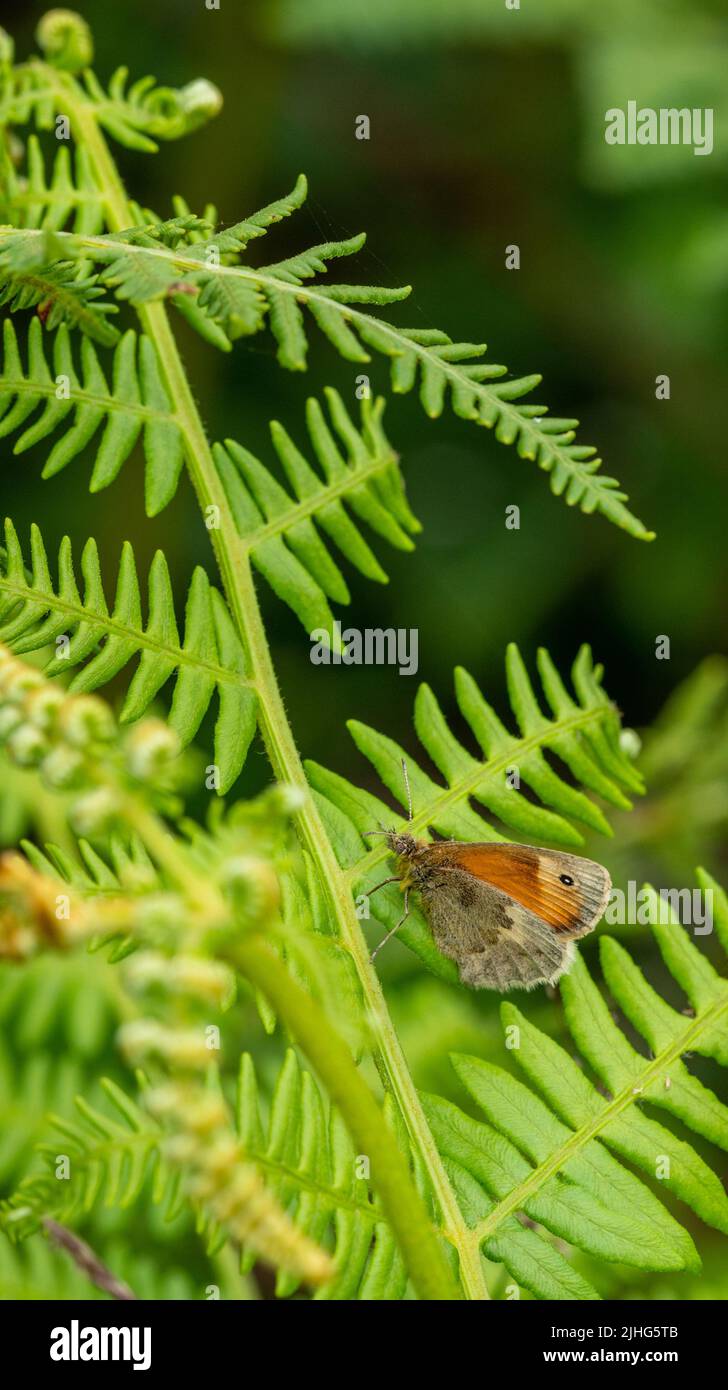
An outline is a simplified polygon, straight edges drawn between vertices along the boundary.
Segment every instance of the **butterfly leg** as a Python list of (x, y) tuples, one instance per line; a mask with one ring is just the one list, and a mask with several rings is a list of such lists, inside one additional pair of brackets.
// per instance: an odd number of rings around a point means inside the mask
[(364, 896), (371, 896), (385, 886), (391, 883), (400, 881), (399, 876), (392, 876), (382, 881), (377, 885), (364, 893)]
[(399, 929), (403, 925), (409, 914), (409, 888), (406, 888), (404, 894), (404, 904), (405, 910), (403, 915), (396, 925), (391, 929), (374, 949), (370, 956), (370, 963), (372, 963), (380, 950)]

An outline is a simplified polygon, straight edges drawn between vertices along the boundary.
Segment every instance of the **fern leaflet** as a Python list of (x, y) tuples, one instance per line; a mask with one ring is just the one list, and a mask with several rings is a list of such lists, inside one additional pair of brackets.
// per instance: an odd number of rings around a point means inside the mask
[(195, 570), (188, 593), (183, 639), (179, 635), (169, 571), (163, 552), (157, 551), (149, 571), (147, 617), (143, 619), (141, 591), (132, 547), (127, 542), (122, 551), (113, 607), (107, 605), (96, 542), (87, 540), (80, 562), (85, 586), (81, 595), (74, 567), (70, 540), (64, 537), (59, 552), (58, 581), (54, 584), (40, 531), (34, 526), (31, 531), (30, 568), (26, 569), (15, 527), (6, 520), (4, 553), (0, 557), (0, 639), (18, 655), (56, 645), (45, 671), (50, 677), (78, 668), (69, 688), (75, 692), (89, 692), (107, 685), (134, 657), (140, 657), (119, 717), (125, 724), (141, 718), (168, 680), (174, 676), (175, 685), (169, 722), (184, 746), (192, 740), (216, 692), (220, 703), (215, 728), (215, 761), (221, 772), (220, 791), (230, 788), (244, 762), (256, 725), (256, 697), (247, 677), (244, 651), (224, 601), (200, 567)]
[(2, 166), (4, 185), (0, 194), (0, 217), (20, 228), (40, 228), (47, 231), (70, 230), (82, 235), (97, 235), (105, 229), (105, 199), (94, 177), (88, 154), (82, 145), (76, 147), (72, 161), (68, 147), (61, 144), (55, 156), (49, 178), (40, 141), (31, 133), (27, 146), (27, 172), (21, 178), (8, 158)]
[[(14, 328), (9, 319), (4, 326), (4, 358), (0, 389), (0, 437), (7, 437), (23, 425), (27, 426), (13, 448), (17, 455), (62, 429), (44, 466), (44, 477), (54, 476), (71, 462), (103, 426), (90, 484), (91, 491), (99, 491), (114, 481), (141, 433), (146, 460), (145, 491), (147, 513), (154, 516), (163, 509), (176, 491), (183, 462), (183, 435), (174, 417), (151, 340), (128, 329), (114, 351), (111, 390), (93, 345), (85, 338), (81, 345), (81, 373), (77, 372), (67, 328), (61, 325), (55, 337), (52, 368), (47, 360), (39, 321), (31, 323), (28, 338), (28, 368), (24, 367)], [(40, 406), (42, 411), (31, 424), (25, 424)]]
[[(509, 694), (520, 732), (511, 735), (465, 670), (457, 669), (455, 683), (457, 703), (483, 753), (478, 759), (451, 734), (435, 696), (428, 686), (421, 686), (415, 701), (414, 724), (425, 751), (446, 780), (440, 786), (393, 740), (354, 720), (349, 725), (354, 741), (400, 804), (407, 805), (401, 762), (406, 759), (415, 812), (410, 828), (420, 836), (429, 828), (448, 838), (479, 841), (503, 838), (500, 831), (469, 805), (471, 798), (485, 807), (505, 828), (538, 843), (550, 842), (577, 850), (584, 841), (579, 824), (609, 835), (610, 827), (600, 807), (583, 791), (563, 780), (544, 754), (557, 755), (580, 785), (618, 808), (630, 805), (625, 793), (642, 794), (642, 780), (619, 746), (619, 716), (601, 686), (601, 670), (593, 665), (589, 649), (583, 646), (573, 666), (573, 679), (577, 700), (568, 692), (546, 650), (539, 650), (538, 667), (551, 718), (543, 714), (517, 647), (509, 646), (506, 660)], [(381, 826), (406, 824), (379, 799), (312, 761), (307, 763), (307, 772), (337, 854), (357, 895), (370, 890), (381, 876), (387, 852), (381, 845), (362, 853), (362, 832)], [(400, 936), (436, 973), (453, 980), (457, 972), (437, 951), (422, 917), (413, 914), (401, 929)], [(371, 902), (377, 918), (390, 927), (401, 917), (401, 895), (396, 887), (383, 889)], [(539, 806), (520, 794), (511, 776), (514, 771), (539, 800)]]
[(280, 423), (271, 422), (272, 441), (294, 499), (253, 455), (234, 441), (215, 447), (215, 456), (234, 520), (254, 564), (280, 598), (292, 608), (308, 631), (319, 627), (330, 632), (333, 620), (327, 599), (348, 604), (350, 590), (319, 532), (323, 531), (351, 564), (369, 579), (385, 583), (387, 577), (349, 512), (366, 523), (374, 532), (399, 549), (412, 550), (411, 535), (420, 529), (407, 503), (396, 456), (381, 427), (384, 401), (362, 401), (361, 428), (356, 427), (337, 392), (326, 390), (331, 427), (317, 399), (307, 401), (306, 417), (311, 443), (324, 479), (317, 473)]
[[(716, 1229), (728, 1232), (728, 1200), (718, 1177), (690, 1145), (651, 1117), (643, 1107), (658, 1106), (723, 1148), (728, 1147), (728, 1109), (687, 1069), (681, 1057), (689, 1048), (725, 1063), (728, 1058), (728, 982), (720, 978), (675, 919), (651, 926), (664, 960), (692, 1004), (689, 1019), (663, 1002), (622, 947), (606, 936), (600, 942), (602, 963), (609, 990), (652, 1050), (647, 1057), (636, 1051), (618, 1025), (580, 958), (560, 984), (570, 1031), (591, 1069), (607, 1089), (601, 1092), (562, 1047), (536, 1028), (508, 1001), (501, 1006), (502, 1023), (509, 1031), (509, 1051), (532, 1085), (526, 1085), (499, 1067), (471, 1057), (452, 1058), (458, 1078), (488, 1123), (472, 1119), (456, 1106), (436, 1097), (424, 1098), (427, 1116), (479, 1245), (490, 1258), (499, 1258), (540, 1298), (558, 1297), (547, 1269), (538, 1267), (546, 1238), (533, 1230), (533, 1261), (518, 1270), (507, 1244), (518, 1212), (593, 1256), (650, 1269), (696, 1269), (701, 1266), (692, 1240), (656, 1198), (614, 1155), (644, 1170)], [(701, 883), (712, 888), (717, 898), (716, 926), (724, 947), (728, 942), (728, 907), (724, 893), (703, 873)]]

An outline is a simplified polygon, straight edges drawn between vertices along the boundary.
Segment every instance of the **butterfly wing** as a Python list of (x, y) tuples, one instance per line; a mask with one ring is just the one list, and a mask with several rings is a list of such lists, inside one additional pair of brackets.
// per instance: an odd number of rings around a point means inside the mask
[(573, 957), (572, 941), (591, 931), (605, 909), (612, 881), (602, 866), (580, 857), (528, 846), (495, 843), (471, 844), (441, 842), (429, 848), (428, 874), (419, 888), (438, 949), (457, 962), (461, 979), (470, 986), (506, 991), (513, 988), (532, 988), (541, 983), (554, 983), (570, 964)]
[(572, 949), (569, 941), (563, 939), (540, 919), (498, 889), (475, 878), (467, 872), (453, 868), (441, 877), (433, 891), (429, 884), (421, 889), (423, 905), (439, 950), (457, 963), (461, 980), (472, 987), (493, 989), (504, 992), (514, 988), (529, 989), (546, 982), (553, 983), (569, 965)]
[(589, 859), (557, 851), (511, 843), (480, 843), (440, 842), (432, 848), (442, 869), (448, 866), (465, 871), (476, 879), (498, 889), (561, 935), (575, 939), (590, 932), (604, 913), (611, 888), (611, 877), (602, 866)]

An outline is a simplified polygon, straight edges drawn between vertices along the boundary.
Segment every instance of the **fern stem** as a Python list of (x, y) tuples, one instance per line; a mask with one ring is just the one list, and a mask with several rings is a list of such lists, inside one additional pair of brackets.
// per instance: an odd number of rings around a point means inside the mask
[[(217, 505), (221, 526), (209, 531), (230, 605), (245, 648), (259, 699), (261, 731), (275, 776), (307, 793), (305, 805), (299, 815), (299, 828), (325, 888), (343, 940), (353, 957), (368, 1009), (375, 1045), (383, 1061), (388, 1085), (395, 1098), (411, 1138), (425, 1164), (442, 1219), (443, 1232), (458, 1252), (463, 1289), (469, 1299), (488, 1299), (480, 1254), (474, 1247), (423, 1112), (354, 911), (353, 903), (322, 822), (312, 801), (271, 660), (248, 559), (228, 507), (227, 500), (164, 306), (153, 302), (138, 307), (139, 318), (154, 343), (186, 445), (188, 471), (202, 510)], [(387, 1155), (373, 1175), (391, 1225), (407, 1261), (414, 1282), (422, 1290), (436, 1286), (452, 1297), (452, 1280), (423, 1205), (406, 1171), (402, 1181), (392, 1179), (402, 1158), (373, 1099), (345, 1050), (348, 1084), (338, 1099), (342, 1114), (354, 1133), (366, 1133), (367, 1153)], [(84, 144), (104, 196), (110, 228), (120, 232), (134, 221), (122, 181), (92, 108), (76, 84), (53, 70), (50, 78), (79, 142)], [(301, 1030), (316, 1054), (316, 1066), (325, 1081), (330, 1070), (308, 1025), (311, 1000), (302, 993), (307, 1005), (295, 1009), (294, 1036)], [(328, 1045), (344, 1046), (327, 1024)], [(274, 978), (270, 988), (281, 989), (281, 982)]]
[[(444, 1262), (425, 1208), (411, 1181), (407, 1163), (382, 1117), (378, 1106), (345, 1046), (319, 1006), (293, 979), (269, 946), (262, 940), (248, 937), (235, 945), (229, 956), (249, 981), (262, 990), (298, 1042), (326, 1086), (330, 1098), (344, 1116), (352, 1137), (368, 1158), (385, 1213), (395, 1229), (413, 1283), (423, 1299), (443, 1301), (459, 1300), (460, 1293)], [(398, 1219), (396, 1227), (392, 1216), (396, 1211)]]

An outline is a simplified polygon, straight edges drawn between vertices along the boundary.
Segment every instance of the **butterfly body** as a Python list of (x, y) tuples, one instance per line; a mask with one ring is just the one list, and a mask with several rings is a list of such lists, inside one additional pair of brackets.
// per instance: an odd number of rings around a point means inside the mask
[(573, 941), (593, 930), (607, 904), (611, 883), (607, 870), (590, 860), (558, 851), (501, 842), (474, 844), (453, 841), (423, 842), (408, 833), (390, 832), (386, 836), (388, 847), (396, 859), (399, 880), (406, 896), (410, 890), (418, 892), (438, 950), (457, 963), (461, 980), (472, 987), (506, 991), (516, 988), (529, 989), (546, 982), (552, 984), (568, 969), (573, 958)]

